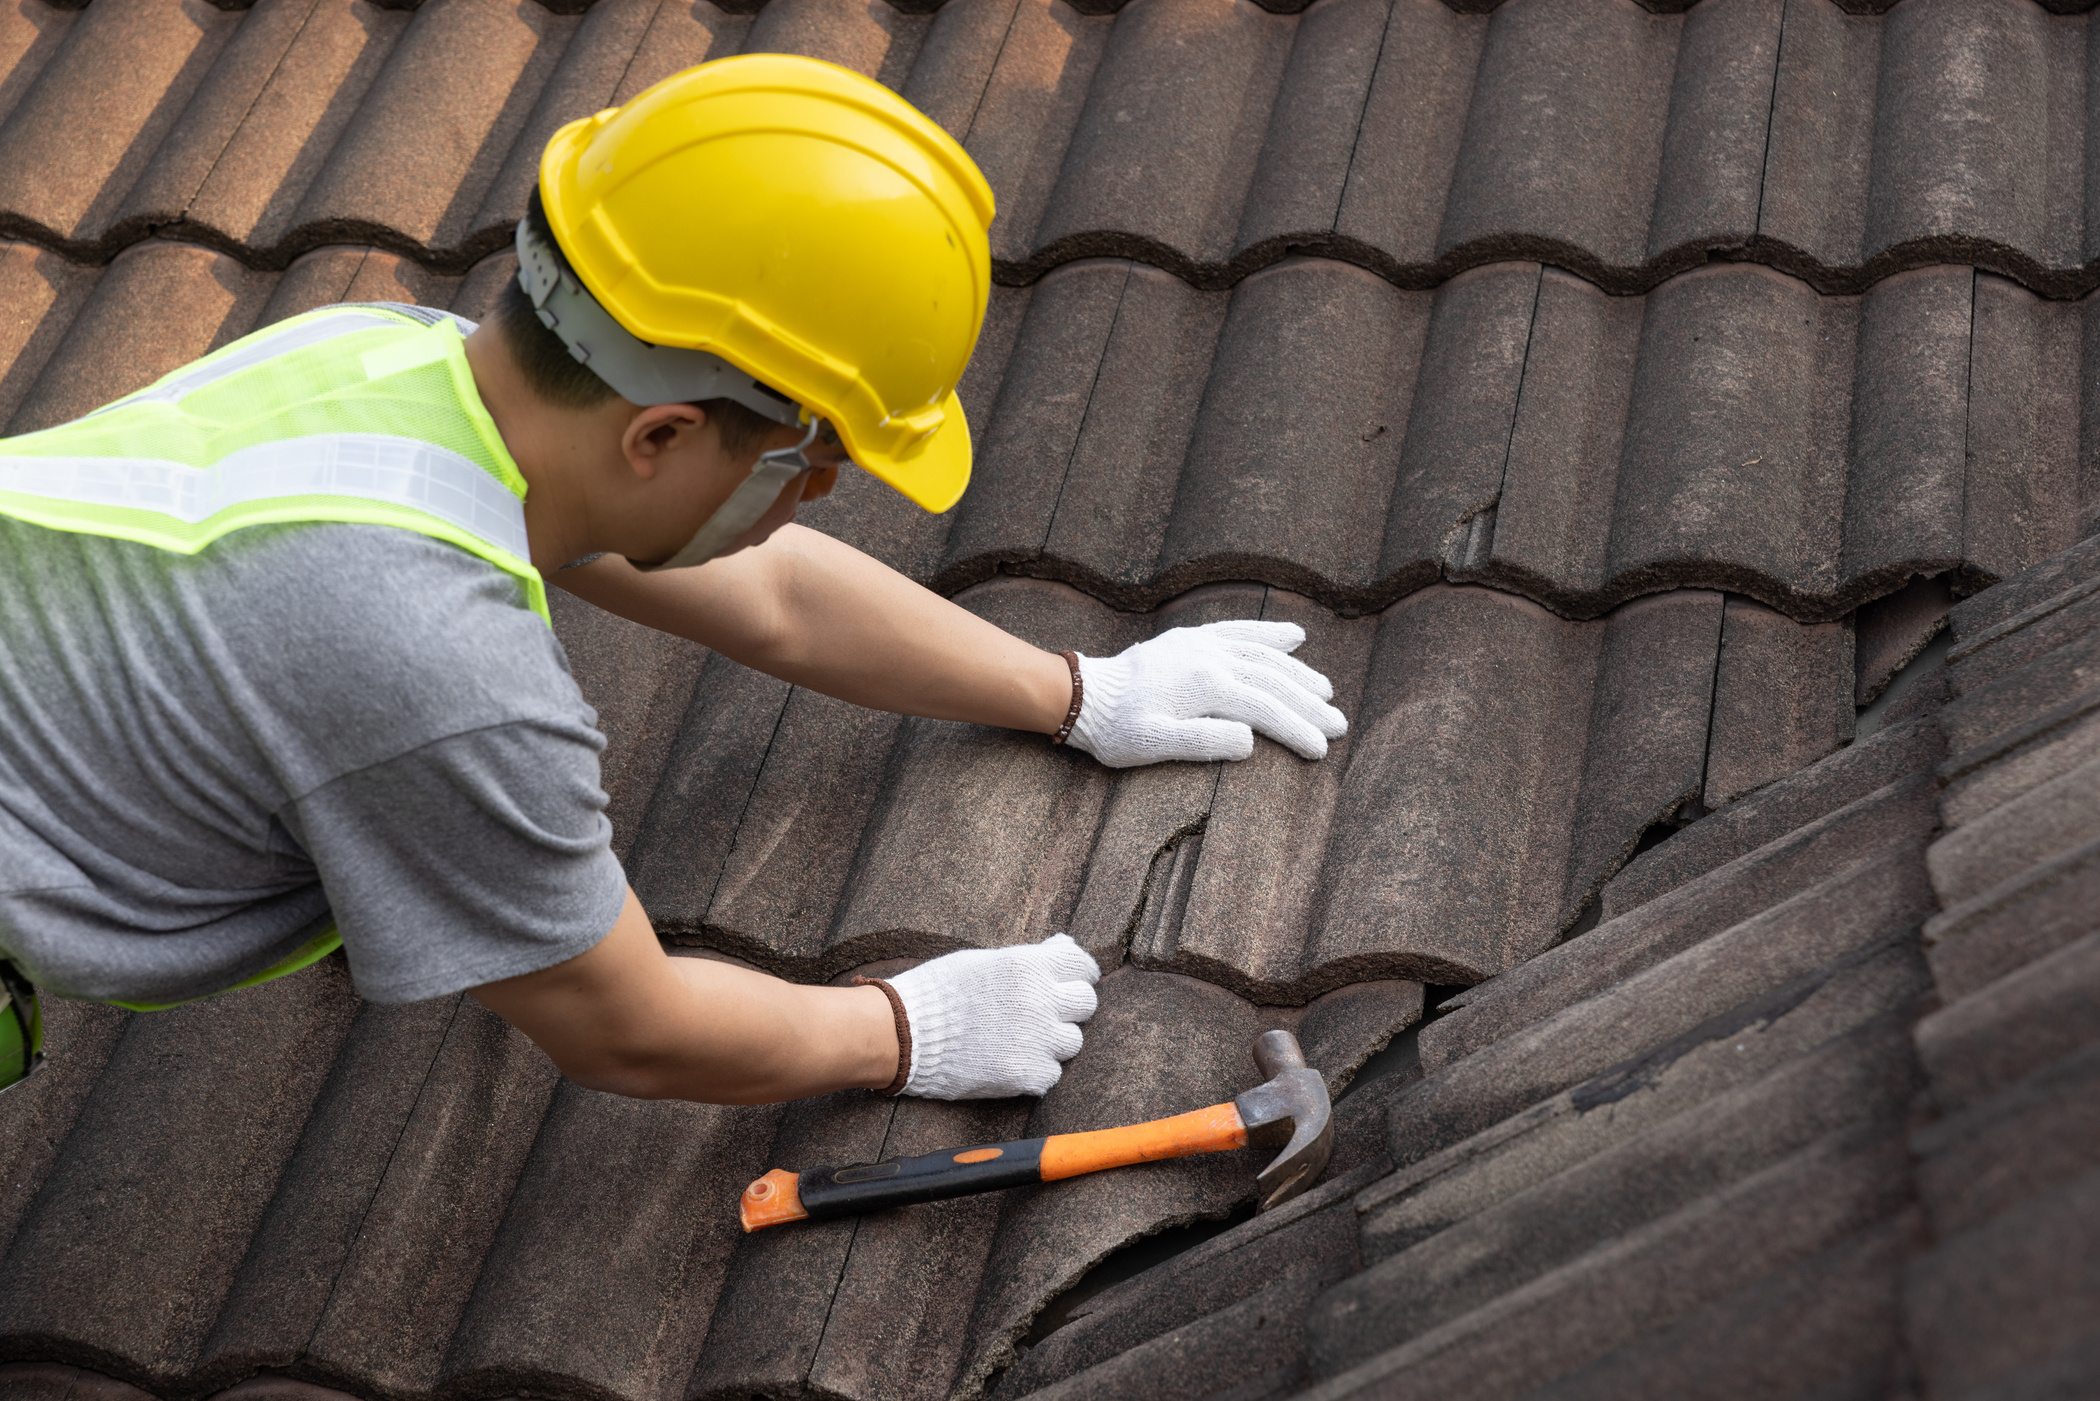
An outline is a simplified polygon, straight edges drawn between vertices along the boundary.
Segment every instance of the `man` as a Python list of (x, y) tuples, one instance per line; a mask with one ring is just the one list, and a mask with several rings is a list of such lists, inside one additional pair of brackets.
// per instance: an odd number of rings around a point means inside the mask
[(580, 1083), (627, 1095), (759, 1103), (851, 1086), (952, 1098), (1045, 1093), (1080, 1045), (1099, 970), (1071, 940), (948, 955), (889, 980), (846, 988), (801, 986), (718, 962), (667, 958), (610, 851), (596, 764), (602, 743), (545, 620), (543, 581), (785, 679), (867, 706), (1047, 733), (1113, 765), (1247, 756), (1255, 728), (1316, 759), (1345, 727), (1324, 677), (1287, 656), (1301, 632), (1251, 621), (1175, 630), (1109, 659), (1041, 652), (791, 518), (852, 460), (933, 511), (951, 506), (969, 478), (969, 433), (954, 395), (989, 296), (990, 191), (965, 153), (932, 123), (872, 81), (812, 60), (758, 55), (701, 66), (555, 135), (518, 242), (522, 272), (486, 326), (406, 306), (326, 308), (258, 332), (85, 419), (0, 445), (0, 949), (13, 1015), (0, 1017), (0, 1085), (34, 1068), (33, 986), (150, 1010), (283, 975), (341, 946), (362, 996), (397, 1002), (472, 990)]

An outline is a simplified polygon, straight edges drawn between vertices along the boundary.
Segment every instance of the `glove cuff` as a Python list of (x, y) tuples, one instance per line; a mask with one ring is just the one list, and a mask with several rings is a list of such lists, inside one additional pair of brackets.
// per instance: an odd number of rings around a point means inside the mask
[(913, 1029), (911, 1063), (900, 1068), (904, 1079), (896, 1093), (943, 1098), (941, 1091), (953, 1088), (943, 1063), (945, 1053), (965, 1038), (972, 1009), (966, 992), (935, 976), (913, 976), (940, 961), (935, 960), (898, 975), (892, 988), (901, 1014)]
[(1131, 667), (1122, 657), (1092, 658), (1075, 652), (1084, 691), (1084, 703), (1073, 723), (1069, 742), (1100, 759), (1102, 743), (1109, 737), (1114, 715), (1130, 687)]
[(883, 992), (892, 1009), (896, 1039), (899, 1047), (898, 1068), (892, 1081), (882, 1089), (875, 1091), (878, 1095), (893, 1097), (902, 1093), (909, 1082), (913, 1060), (910, 1021), (901, 997), (894, 987), (886, 980), (854, 976), (853, 986), (875, 986)]

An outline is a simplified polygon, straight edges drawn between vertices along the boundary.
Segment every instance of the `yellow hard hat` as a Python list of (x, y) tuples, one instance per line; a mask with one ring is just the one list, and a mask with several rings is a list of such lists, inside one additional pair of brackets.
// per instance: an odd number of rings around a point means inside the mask
[[(540, 167), (540, 197), (560, 252), (591, 295), (625, 331), (649, 346), (707, 352), (834, 425), (854, 461), (929, 511), (944, 511), (960, 497), (970, 477), (970, 433), (955, 391), (973, 350), (989, 300), (992, 191), (972, 159), (943, 129), (884, 87), (850, 70), (802, 56), (755, 54), (709, 62), (656, 83), (625, 105), (564, 126), (547, 144)], [(585, 361), (604, 374), (604, 354)]]

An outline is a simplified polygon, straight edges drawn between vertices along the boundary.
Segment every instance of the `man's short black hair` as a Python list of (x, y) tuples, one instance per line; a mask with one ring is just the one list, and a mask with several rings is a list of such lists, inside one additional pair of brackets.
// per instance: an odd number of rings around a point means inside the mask
[[(504, 343), (532, 392), (545, 402), (566, 409), (592, 409), (617, 396), (613, 388), (573, 356), (555, 332), (541, 322), (529, 297), (514, 277), (506, 282), (493, 312)], [(734, 400), (719, 397), (695, 403), (716, 426), (724, 447), (734, 458), (756, 453), (770, 432), (781, 425)], [(537, 187), (531, 194), (526, 217), (537, 237), (558, 250)]]

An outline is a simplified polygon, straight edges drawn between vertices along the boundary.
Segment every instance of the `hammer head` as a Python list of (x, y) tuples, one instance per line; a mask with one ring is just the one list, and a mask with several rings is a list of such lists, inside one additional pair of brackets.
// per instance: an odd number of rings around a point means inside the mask
[(1256, 1038), (1253, 1053), (1258, 1068), (1270, 1079), (1237, 1097), (1234, 1104), (1246, 1128), (1250, 1147), (1282, 1147), (1282, 1152), (1257, 1176), (1261, 1211), (1286, 1203), (1314, 1183), (1327, 1164), (1332, 1146), (1331, 1102), (1323, 1075), (1309, 1068), (1296, 1038), (1290, 1032), (1274, 1029)]

